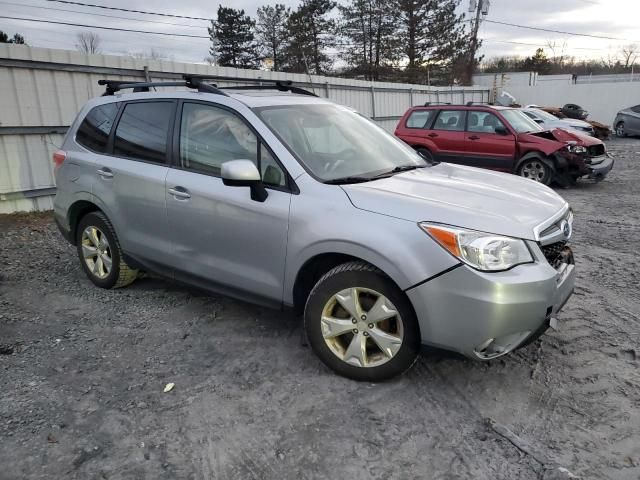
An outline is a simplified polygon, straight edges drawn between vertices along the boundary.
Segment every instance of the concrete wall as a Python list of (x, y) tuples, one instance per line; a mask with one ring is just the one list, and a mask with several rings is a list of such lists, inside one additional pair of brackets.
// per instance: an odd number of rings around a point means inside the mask
[(103, 55), (88, 55), (70, 51), (35, 48), (19, 45), (0, 44), (0, 213), (50, 209), (55, 186), (52, 171), (52, 154), (61, 143), (64, 133), (80, 108), (90, 98), (101, 95), (105, 89), (96, 83), (101, 79), (145, 81), (145, 70), (152, 80), (179, 80), (183, 73), (212, 75), (226, 77), (215, 81), (219, 86), (257, 84), (262, 79), (290, 80), (336, 102), (353, 107), (377, 121), (387, 130), (392, 131), (399, 118), (410, 106), (431, 102), (448, 102), (457, 103), (488, 101), (490, 91), (486, 88), (458, 87), (431, 87), (416, 85), (343, 79), (322, 76), (236, 69), (231, 68)]

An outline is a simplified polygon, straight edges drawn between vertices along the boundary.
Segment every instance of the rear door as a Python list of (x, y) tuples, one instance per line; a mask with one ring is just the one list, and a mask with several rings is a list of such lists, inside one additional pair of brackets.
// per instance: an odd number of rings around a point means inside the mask
[(630, 133), (638, 135), (640, 132), (640, 105), (630, 108), (630, 115), (627, 116), (629, 125), (626, 126), (626, 130)]
[(439, 111), (431, 129), (425, 132), (426, 137), (434, 144), (437, 150), (433, 152), (437, 160), (445, 162), (466, 164), (465, 155), (465, 132), (466, 110), (444, 109)]
[[(468, 114), (467, 126), (465, 134), (466, 164), (477, 167), (486, 168), (508, 172), (512, 172), (516, 149), (516, 137), (501, 119), (494, 113), (481, 110), (470, 110)], [(496, 130), (502, 132), (497, 134)]]
[(171, 245), (167, 237), (167, 221), (165, 203), (165, 180), (168, 170), (168, 160), (171, 140), (169, 134), (173, 122), (176, 102), (172, 100), (145, 100), (123, 103), (117, 118), (115, 129), (110, 138), (109, 155), (100, 155), (95, 164), (95, 181), (93, 185), (93, 194), (113, 224), (123, 250), (141, 261), (154, 264), (158, 269), (160, 265), (166, 265), (168, 255), (171, 251)]

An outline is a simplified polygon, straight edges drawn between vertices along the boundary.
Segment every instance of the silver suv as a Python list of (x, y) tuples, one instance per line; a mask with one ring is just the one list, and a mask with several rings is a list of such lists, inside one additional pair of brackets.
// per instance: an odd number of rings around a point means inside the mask
[[(278, 308), (290, 308), (304, 316), (304, 327), (311, 347), (325, 364), (338, 373), (354, 379), (376, 381), (400, 374), (413, 364), (423, 343), (452, 350), (478, 360), (490, 360), (530, 343), (556, 322), (555, 315), (573, 292), (575, 274), (572, 253), (568, 246), (573, 218), (568, 204), (550, 189), (534, 181), (475, 168), (431, 163), (362, 115), (285, 83), (220, 89), (194, 76), (185, 81), (151, 85), (106, 81), (106, 95), (88, 102), (78, 115), (54, 159), (58, 190), (55, 201), (55, 218), (63, 235), (76, 246), (82, 267), (93, 284), (103, 288), (122, 288), (135, 280), (139, 271), (148, 271), (214, 291)], [(149, 92), (149, 86), (188, 86), (184, 91)]]

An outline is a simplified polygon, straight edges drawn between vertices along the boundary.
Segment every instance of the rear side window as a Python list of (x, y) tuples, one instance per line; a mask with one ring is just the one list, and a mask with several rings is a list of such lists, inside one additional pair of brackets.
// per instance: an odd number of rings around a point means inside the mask
[(167, 135), (174, 108), (173, 102), (142, 102), (140, 103), (130, 103), (126, 105), (118, 123), (115, 134), (114, 155), (157, 163), (165, 163), (167, 148)]
[(634, 107), (632, 107), (631, 110), (636, 113), (640, 113), (640, 105)]
[(434, 115), (435, 111), (433, 110), (417, 110), (412, 112), (406, 122), (406, 127), (409, 128), (424, 129), (428, 128)]
[(112, 126), (118, 111), (119, 103), (111, 103), (98, 106), (89, 111), (76, 133), (76, 140), (79, 144), (88, 149), (97, 153), (105, 153), (107, 150), (108, 140)]
[(464, 131), (465, 125), (465, 110), (442, 110), (439, 115), (432, 129), (438, 130), (459, 131)]

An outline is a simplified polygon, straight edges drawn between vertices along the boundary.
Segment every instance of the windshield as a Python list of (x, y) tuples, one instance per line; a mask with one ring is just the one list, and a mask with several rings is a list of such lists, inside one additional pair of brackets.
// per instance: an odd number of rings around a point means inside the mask
[(505, 109), (500, 112), (503, 116), (517, 133), (526, 133), (543, 131), (544, 129), (522, 112), (514, 109)]
[(542, 119), (547, 122), (554, 122), (558, 120), (558, 118), (551, 114), (543, 110), (537, 109), (533, 109), (531, 110), (530, 110), (534, 115)]
[(425, 167), (427, 162), (411, 148), (385, 131), (370, 120), (344, 107), (331, 104), (315, 104), (311, 105), (290, 105), (255, 108), (256, 113), (315, 177), (323, 181), (360, 177), (360, 180), (367, 180), (374, 176), (397, 169)]

